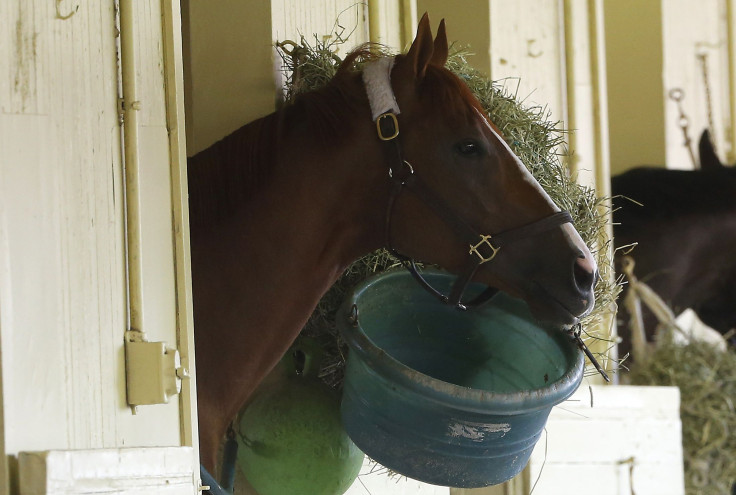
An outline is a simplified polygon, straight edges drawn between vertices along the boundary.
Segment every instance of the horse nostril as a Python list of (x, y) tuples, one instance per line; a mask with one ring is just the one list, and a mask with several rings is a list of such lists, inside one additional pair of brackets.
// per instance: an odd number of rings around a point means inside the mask
[(598, 274), (594, 262), (586, 256), (580, 256), (575, 261), (573, 269), (575, 283), (578, 289), (582, 292), (587, 292), (592, 290), (598, 276)]

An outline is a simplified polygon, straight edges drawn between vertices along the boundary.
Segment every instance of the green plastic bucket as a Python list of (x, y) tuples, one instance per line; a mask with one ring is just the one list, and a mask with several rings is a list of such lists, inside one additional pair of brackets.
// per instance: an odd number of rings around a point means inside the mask
[[(579, 386), (583, 378), (584, 357), (565, 333), (558, 329), (542, 327), (533, 319), (525, 303), (502, 292), (481, 308), (462, 312), (439, 302), (416, 283), (408, 272), (402, 270), (383, 273), (364, 282), (351, 293), (338, 312), (337, 324), (350, 347), (341, 410), (342, 421), (349, 436), (365, 454), (392, 470), (417, 480), (438, 485), (468, 488), (492, 485), (509, 480), (523, 469), (545, 425), (552, 407), (568, 398)], [(453, 279), (451, 275), (437, 271), (425, 271), (424, 275), (436, 287), (448, 290)]]

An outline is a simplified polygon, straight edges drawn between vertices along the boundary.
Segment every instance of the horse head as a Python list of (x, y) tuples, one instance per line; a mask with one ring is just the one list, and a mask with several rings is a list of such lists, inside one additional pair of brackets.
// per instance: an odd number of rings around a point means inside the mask
[[(489, 121), (480, 104), (466, 85), (444, 66), (449, 55), (444, 20), (439, 27), (437, 37), (433, 39), (426, 13), (420, 22), (416, 37), (407, 54), (397, 56), (390, 71), (390, 83), (399, 111), (395, 118), (400, 129), (396, 153), (388, 151), (385, 156), (397, 155), (404, 165), (395, 167), (405, 175), (408, 192), (397, 194), (387, 216), (389, 245), (403, 255), (441, 266), (455, 273), (467, 272), (468, 258), (479, 257), (471, 270), (472, 279), (524, 299), (538, 318), (554, 324), (569, 325), (591, 310), (594, 302), (593, 288), (597, 277), (597, 267), (590, 251), (570, 222), (570, 217), (561, 212), (504, 140), (495, 125)], [(466, 231), (476, 232), (478, 238), (471, 240), (474, 235), (464, 235)], [(421, 187), (412, 188), (413, 181), (421, 181)]]
[[(326, 290), (354, 259), (387, 244), (399, 253), (461, 273), (459, 280), (480, 282), (524, 298), (538, 317), (560, 325), (572, 324), (592, 307), (596, 265), (568, 216), (555, 205), (500, 136), (467, 86), (444, 67), (448, 50), (444, 22), (434, 40), (426, 15), (406, 56), (371, 58), (365, 48), (352, 52), (327, 86), (303, 94), (277, 111), (244, 126), (189, 160), (192, 278), (196, 340), (200, 450), (205, 468), (214, 467), (218, 445), (229, 424), (260, 382), (286, 352)], [(357, 57), (369, 56), (362, 72), (353, 70)]]

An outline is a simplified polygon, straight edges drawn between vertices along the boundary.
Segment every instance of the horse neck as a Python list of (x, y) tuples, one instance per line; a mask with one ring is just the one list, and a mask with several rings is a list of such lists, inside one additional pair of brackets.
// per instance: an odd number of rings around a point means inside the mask
[[(375, 133), (368, 114), (365, 125), (355, 125), (349, 140), (332, 144), (312, 126), (298, 123), (302, 115), (292, 110), (269, 117), (248, 132), (259, 128), (261, 143), (272, 142), (270, 178), (240, 206), (237, 212), (206, 232), (192, 237), (193, 278), (196, 306), (198, 375), (202, 420), (222, 429), (288, 348), (307, 320), (320, 298), (352, 260), (382, 245), (384, 210), (388, 195), (388, 184), (380, 150), (375, 142)], [(250, 156), (261, 157), (265, 154), (253, 147)], [(265, 134), (266, 129), (278, 135)]]
[[(264, 140), (271, 146), (271, 152), (259, 152), (255, 155), (271, 160), (272, 177), (252, 199), (247, 209), (261, 212), (261, 218), (269, 218), (265, 224), (252, 217), (245, 221), (259, 230), (261, 234), (269, 232), (281, 239), (290, 235), (294, 244), (282, 242), (283, 246), (301, 246), (300, 257), (309, 258), (309, 247), (315, 249), (311, 254), (324, 264), (337, 264), (341, 269), (361, 255), (379, 247), (383, 242), (384, 201), (378, 199), (383, 195), (388, 196), (388, 182), (385, 169), (382, 165), (383, 156), (377, 144), (374, 128), (367, 113), (365, 122), (355, 123), (354, 109), (346, 111), (338, 107), (351, 108), (345, 98), (350, 92), (330, 86), (273, 115), (271, 128), (276, 134)], [(324, 105), (324, 99), (333, 102), (328, 106)]]
[[(293, 274), (281, 281), (302, 288), (312, 280), (325, 291), (349, 263), (383, 244), (385, 206), (388, 196), (388, 181), (382, 153), (376, 142), (375, 132), (368, 115), (365, 125), (344, 126), (342, 139), (333, 142), (323, 128), (306, 119), (304, 113), (314, 110), (308, 106), (295, 106), (272, 114), (241, 128), (194, 159), (209, 162), (206, 167), (193, 163), (196, 169), (208, 168), (216, 180), (196, 193), (216, 198), (224, 196), (231, 211), (217, 218), (215, 224), (195, 229), (192, 234), (193, 252), (202, 254), (204, 265), (217, 264), (208, 269), (224, 278), (235, 272), (248, 279), (270, 278), (282, 271)], [(203, 204), (196, 205), (205, 212), (222, 207)]]

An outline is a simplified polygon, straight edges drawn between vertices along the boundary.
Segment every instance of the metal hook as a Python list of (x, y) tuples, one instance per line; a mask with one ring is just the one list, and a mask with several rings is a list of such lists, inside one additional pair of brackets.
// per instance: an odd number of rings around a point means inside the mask
[(668, 94), (669, 98), (676, 102), (679, 102), (684, 99), (684, 90), (680, 88), (674, 88), (670, 90)]
[(531, 58), (537, 58), (543, 55), (544, 51), (541, 49), (537, 49), (533, 51), (533, 47), (537, 44), (537, 40), (535, 39), (527, 39), (527, 55)]
[(62, 14), (61, 13), (60, 7), (63, 0), (56, 0), (56, 15), (58, 19), (62, 20), (66, 20), (70, 18), (78, 12), (79, 8), (79, 4), (76, 5), (69, 13), (64, 15)]
[[(406, 175), (412, 175), (414, 174), (414, 170), (412, 166), (408, 161), (404, 160), (403, 159), (403, 163), (408, 169), (408, 174)], [(390, 178), (393, 178), (394, 176), (393, 168), (389, 168), (388, 170), (388, 174)]]
[(357, 327), (358, 325), (358, 309), (357, 304), (353, 304), (351, 308), (350, 313), (348, 316), (349, 321), (353, 327)]

